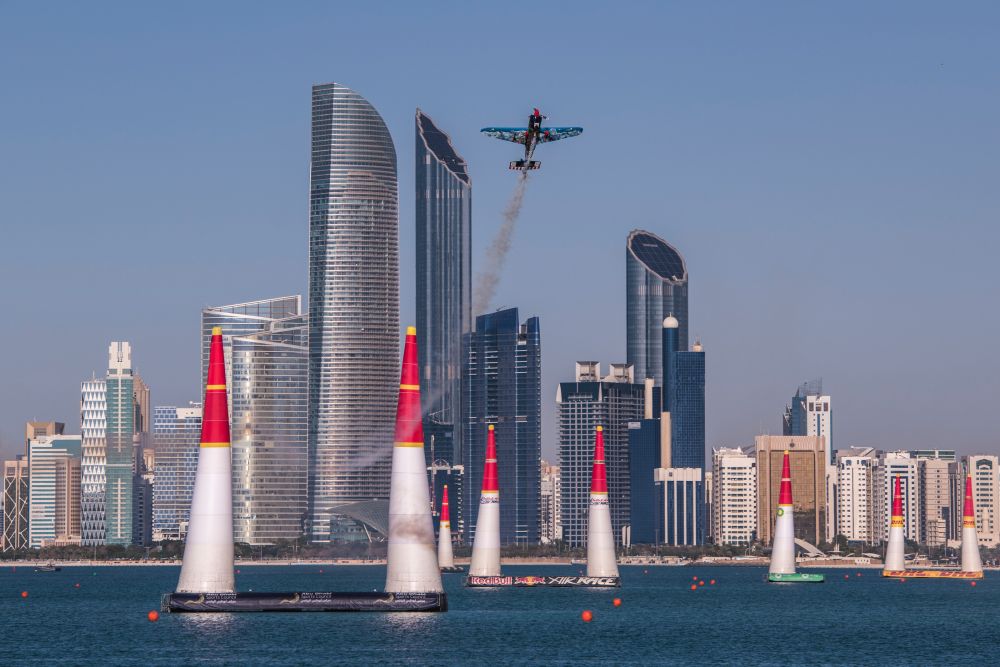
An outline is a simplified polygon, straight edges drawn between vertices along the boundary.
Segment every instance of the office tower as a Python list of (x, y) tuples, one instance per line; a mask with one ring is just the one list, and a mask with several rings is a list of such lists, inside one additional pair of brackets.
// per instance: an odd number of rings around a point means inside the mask
[(81, 436), (54, 435), (50, 436), (40, 436), (29, 443), (30, 482), (29, 487), (29, 547), (36, 548), (46, 546), (80, 544), (80, 493), (82, 442)]
[(705, 353), (700, 343), (696, 343), (690, 351), (678, 351), (673, 354), (664, 391), (666, 396), (664, 411), (670, 413), (671, 432), (670, 445), (671, 466), (675, 468), (697, 468), (704, 469), (706, 452), (705, 445)]
[(923, 544), (922, 510), (921, 505), (922, 495), (920, 487), (920, 460), (913, 458), (907, 451), (889, 451), (884, 454), (877, 470), (877, 484), (879, 491), (879, 506), (877, 510), (880, 531), (877, 537), (881, 540), (888, 539), (895, 477), (900, 477), (901, 485), (905, 538)]
[(657, 469), (669, 467), (669, 461), (664, 461), (661, 443), (670, 437), (662, 438), (661, 427), (664, 423), (669, 427), (669, 421), (662, 422), (659, 418), (650, 418), (628, 423), (629, 466), (630, 474), (630, 505), (629, 544), (661, 544), (665, 536), (663, 529), (662, 503), (658, 500), (661, 492), (655, 478)]
[(107, 388), (105, 380), (94, 378), (81, 383), (81, 431), (83, 456), (81, 472), (81, 528), (82, 532), (81, 545), (86, 546), (96, 546), (105, 544), (106, 439), (107, 401)]
[(702, 468), (685, 467), (687, 468), (659, 468), (654, 471), (654, 481), (658, 484), (659, 502), (662, 508), (664, 544), (675, 546), (694, 546), (704, 544), (706, 532), (705, 491), (704, 472)]
[(748, 545), (756, 538), (757, 516), (756, 490), (757, 486), (755, 457), (739, 448), (719, 448), (713, 450), (712, 481), (712, 533), (715, 545)]
[(416, 313), (420, 376), (423, 392), (425, 452), (430, 466), (435, 459), (461, 465), (461, 418), (462, 337), (471, 331), (471, 184), (465, 160), (457, 154), (448, 135), (441, 131), (425, 113), (416, 109), (415, 187), (416, 201)]
[(921, 514), (920, 521), (923, 527), (924, 542), (929, 546), (944, 546), (949, 539), (960, 539), (961, 517), (956, 515), (961, 511), (961, 497), (955, 499), (955, 493), (963, 490), (964, 482), (959, 464), (954, 450), (933, 450), (911, 450), (910, 455), (919, 460), (919, 486), (921, 490)]
[(588, 516), (590, 501), (590, 477), (593, 465), (594, 438), (595, 428), (601, 425), (606, 459), (605, 467), (612, 531), (616, 544), (622, 544), (622, 527), (629, 525), (630, 503), (629, 431), (628, 424), (642, 418), (644, 407), (644, 384), (634, 383), (633, 368), (627, 364), (610, 364), (608, 376), (602, 376), (599, 362), (582, 361), (575, 364), (575, 382), (562, 382), (557, 387), (558, 435), (562, 499), (561, 520), (564, 540), (569, 547), (586, 545)]
[(156, 457), (156, 477), (153, 489), (152, 522), (152, 541), (182, 540), (186, 533), (199, 450), (202, 416), (202, 404), (191, 402), (188, 407), (156, 406), (153, 410), (152, 433)]
[[(431, 483), (431, 494), (432, 516), (435, 520), (435, 526), (440, 515), (444, 485), (448, 485), (449, 491), (450, 522), (454, 541), (461, 541), (464, 524), (463, 512), (464, 466), (460, 465), (453, 465), (439, 458), (428, 467)], [(427, 438), (425, 433), (425, 443)]]
[(308, 458), (307, 445), (308, 363), (307, 328), (304, 315), (295, 315), (284, 319), (269, 321), (262, 331), (230, 338), (231, 360), (230, 406), (232, 429), (234, 540), (252, 545), (272, 544), (279, 540), (294, 540), (304, 536), (308, 506)]
[(968, 471), (972, 478), (973, 498), (976, 517), (976, 526), (979, 544), (988, 548), (996, 547), (1000, 541), (1000, 517), (998, 513), (997, 503), (1000, 502), (1000, 458), (992, 455), (972, 455), (967, 457)]
[(27, 548), (28, 542), (29, 484), (30, 472), (28, 455), (20, 455), (15, 459), (3, 461), (2, 491), (3, 529), (0, 539), (0, 551), (9, 552)]
[(60, 422), (52, 421), (27, 421), (25, 429), (25, 455), (28, 455), (30, 448), (30, 442), (40, 437), (59, 435), (64, 435), (65, 424)]
[(822, 379), (801, 384), (792, 399), (790, 404), (786, 406), (783, 418), (783, 435), (794, 435), (824, 436), (831, 463), (835, 463), (835, 458), (832, 437), (832, 423), (831, 396), (823, 394)]
[(563, 534), (561, 516), (561, 482), (560, 467), (541, 460), (540, 520), (540, 540), (542, 544), (548, 544), (563, 540)]
[[(151, 419), (150, 404), (151, 396), (149, 387), (137, 373), (133, 373), (133, 394), (135, 415), (134, 416), (135, 433), (144, 435), (150, 433)], [(143, 441), (145, 447), (148, 444)]]
[(358, 93), (334, 82), (312, 87), (312, 146), (310, 175), (308, 437), (312, 539), (322, 541), (328, 538), (332, 506), (338, 503), (388, 498), (399, 362), (398, 203), (395, 149), (389, 132), (375, 108)]
[(869, 447), (854, 447), (838, 451), (836, 455), (837, 494), (836, 505), (830, 509), (837, 514), (837, 533), (844, 536), (848, 541), (872, 544), (878, 541), (878, 531), (882, 518), (878, 511), (881, 488), (876, 483), (878, 465), (881, 452)]
[(299, 294), (243, 303), (211, 307), (201, 311), (202, 379), (206, 377), (213, 328), (221, 328), (227, 379), (227, 397), (232, 427), (234, 540), (238, 543), (269, 544), (279, 539), (295, 539), (303, 535), (306, 518), (308, 491), (307, 413), (308, 397), (308, 330)]
[(466, 541), (472, 543), (475, 531), (475, 516), (480, 500), (488, 425), (494, 424), (498, 459), (499, 486), (503, 498), (500, 517), (500, 538), (502, 544), (537, 544), (539, 540), (539, 509), (541, 430), (541, 347), (539, 318), (533, 317), (520, 324), (517, 308), (511, 308), (477, 316), (475, 330), (465, 337), (466, 360), (463, 399), (463, 428), (465, 472), (464, 504)]
[(634, 230), (628, 235), (626, 255), (627, 363), (634, 365), (635, 376), (640, 382), (647, 377), (653, 378), (657, 386), (663, 385), (661, 330), (663, 320), (671, 315), (679, 320), (678, 349), (688, 350), (688, 276), (685, 261), (676, 249), (658, 236), (642, 230)]
[(776, 514), (779, 497), (783, 451), (789, 450), (794, 500), (795, 537), (816, 545), (821, 542), (824, 536), (827, 509), (825, 487), (827, 460), (824, 438), (814, 436), (783, 436), (761, 435), (755, 437), (755, 452), (757, 475), (757, 495), (758, 539), (769, 545), (772, 540), (772, 519)]
[(128, 545), (132, 543), (133, 535), (134, 450), (133, 444), (135, 409), (131, 348), (129, 342), (112, 342), (109, 348), (109, 361), (106, 379), (106, 426), (105, 430), (106, 452), (105, 523), (105, 543), (111, 545)]

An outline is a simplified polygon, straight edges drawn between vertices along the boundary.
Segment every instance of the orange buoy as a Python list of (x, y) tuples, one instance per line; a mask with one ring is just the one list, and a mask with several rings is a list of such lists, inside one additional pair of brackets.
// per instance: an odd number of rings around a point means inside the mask
[(591, 622), (593, 615), (590, 610), (584, 610), (581, 615), (582, 620), (587, 623)]
[(698, 583), (699, 586), (704, 586), (705, 584), (704, 580), (700, 580)]
[(697, 586), (696, 584), (692, 584), (690, 587), (690, 588), (692, 591), (697, 590)]
[(849, 575), (844, 575), (844, 579), (847, 580), (849, 580)]
[(861, 577), (862, 575), (862, 573), (861, 572), (857, 572), (856, 575), (857, 577)]
[(716, 580), (713, 579), (709, 581), (710, 585), (714, 585), (716, 584)]
[(28, 596), (28, 592), (26, 591), (22, 591), (21, 593), (21, 597), (23, 598), (27, 598)]
[(74, 586), (74, 588), (80, 588), (80, 584), (79, 583), (75, 583)]
[[(617, 607), (621, 606), (622, 602), (620, 598), (614, 598), (613, 600), (613, 604), (616, 608)], [(975, 583), (974, 581), (973, 584)]]
[(698, 577), (697, 576), (693, 576), (692, 579), (693, 581), (697, 581), (698, 579)]
[(159, 618), (159, 612), (155, 610), (148, 611), (147, 617), (150, 622), (156, 622)]
[(977, 585), (977, 582), (975, 581), (971, 581), (970, 584), (973, 588), (974, 587)]

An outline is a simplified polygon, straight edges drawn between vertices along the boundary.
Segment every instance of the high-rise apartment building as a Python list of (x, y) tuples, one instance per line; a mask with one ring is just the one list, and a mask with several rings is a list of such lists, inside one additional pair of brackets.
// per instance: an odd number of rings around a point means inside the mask
[(688, 274), (684, 259), (676, 249), (661, 238), (647, 231), (633, 230), (628, 236), (626, 254), (626, 303), (627, 363), (632, 364), (637, 381), (641, 382), (648, 377), (653, 378), (656, 386), (664, 386), (662, 338), (662, 324), (665, 318), (672, 315), (679, 321), (677, 350), (688, 350)]
[(715, 544), (726, 545), (748, 545), (755, 539), (757, 528), (757, 507), (756, 496), (757, 486), (755, 457), (739, 448), (718, 448), (713, 450), (712, 481), (712, 533)]
[(465, 478), (463, 506), (467, 543), (473, 540), (482, 482), (488, 425), (494, 423), (497, 453), (500, 496), (500, 538), (502, 544), (537, 544), (539, 540), (539, 512), (541, 441), (541, 348), (539, 319), (533, 316), (521, 324), (516, 307), (477, 316), (475, 330), (466, 336), (466, 364), (464, 372), (463, 411)]
[(599, 361), (576, 362), (574, 382), (561, 382), (557, 388), (559, 463), (562, 490), (561, 519), (563, 539), (571, 547), (586, 545), (590, 491), (590, 481), (593, 463), (595, 432), (597, 426), (603, 426), (609, 504), (613, 534), (617, 543), (622, 543), (622, 528), (630, 523), (629, 423), (641, 419), (644, 411), (644, 384), (634, 382), (633, 369), (629, 364), (611, 364), (608, 376), (602, 376)]
[(826, 445), (831, 464), (835, 463), (832, 435), (832, 424), (831, 397), (823, 393), (822, 380), (817, 380), (801, 384), (792, 399), (790, 404), (786, 406), (783, 421), (783, 435), (798, 435), (821, 436), (826, 438)]
[(252, 544), (269, 544), (279, 539), (296, 539), (303, 534), (306, 519), (308, 492), (307, 410), (308, 402), (308, 330), (299, 294), (203, 309), (201, 318), (202, 382), (205, 382), (213, 327), (221, 327), (227, 376), (227, 394), (232, 430), (234, 539), (238, 542)]
[(968, 470), (972, 477), (973, 498), (975, 506), (977, 534), (979, 539), (979, 544), (988, 548), (996, 547), (1000, 542), (1000, 518), (997, 505), (1000, 501), (1000, 458), (993, 455), (973, 455), (967, 457)]
[(25, 456), (29, 454), (31, 441), (41, 437), (60, 435), (64, 435), (65, 424), (60, 422), (52, 421), (27, 421), (25, 428)]
[(888, 540), (895, 480), (899, 476), (901, 484), (905, 538), (923, 544), (922, 508), (921, 504), (922, 496), (920, 485), (920, 461), (905, 451), (890, 451), (884, 453), (878, 469), (876, 483), (879, 489), (879, 506), (877, 510), (879, 530), (878, 540)]
[(29, 536), (28, 530), (29, 510), (29, 487), (30, 471), (28, 454), (3, 462), (2, 495), (2, 534), (0, 534), (0, 550), (7, 552), (15, 551), (27, 548)]
[(418, 355), (423, 401), (423, 425), (428, 466), (435, 460), (445, 460), (452, 464), (461, 464), (461, 418), (462, 340), (471, 330), (471, 183), (465, 160), (457, 154), (448, 135), (439, 129), (428, 115), (418, 109), (416, 113), (415, 189), (416, 201), (416, 312)]
[(131, 347), (129, 343), (115, 341), (109, 347), (109, 363), (105, 381), (106, 389), (106, 420), (105, 435), (106, 449), (105, 526), (105, 543), (111, 545), (130, 545), (133, 541), (134, 473), (135, 454), (133, 444), (136, 412), (132, 366)]
[(202, 408), (200, 403), (191, 403), (189, 407), (157, 406), (153, 409), (152, 434), (156, 456), (156, 475), (153, 490), (152, 515), (152, 541), (184, 540), (189, 519), (191, 500), (197, 468), (202, 420)]
[(304, 536), (307, 520), (308, 498), (308, 456), (307, 445), (308, 361), (307, 328), (304, 315), (296, 315), (283, 319), (270, 321), (260, 332), (231, 337), (231, 407), (233, 474), (233, 505), (234, 537), (236, 541), (254, 545), (272, 544), (279, 540), (293, 540)]
[(46, 546), (79, 544), (81, 535), (80, 513), (82, 437), (73, 435), (56, 435), (52, 436), (41, 436), (31, 441), (29, 448), (30, 483), (29, 496), (29, 547), (36, 548)]
[(825, 488), (827, 460), (824, 438), (817, 436), (788, 436), (758, 435), (755, 439), (758, 509), (758, 538), (766, 544), (770, 544), (773, 536), (773, 519), (776, 515), (782, 469), (783, 451), (789, 451), (795, 531), (795, 537), (816, 545), (824, 539), (827, 509)]
[(374, 107), (358, 93), (335, 82), (312, 87), (312, 143), (310, 168), (308, 438), (312, 537), (320, 542), (328, 539), (333, 505), (344, 502), (388, 499), (390, 468), (399, 373), (398, 197), (395, 149), (387, 127)]
[(96, 546), (105, 544), (106, 438), (107, 410), (107, 390), (106, 381), (95, 377), (81, 383), (81, 426), (82, 448), (81, 483), (81, 545), (86, 546)]
[(707, 524), (710, 520), (706, 512), (705, 471), (701, 468), (660, 468), (654, 471), (654, 479), (658, 486), (659, 495), (658, 500), (662, 508), (664, 544), (675, 546), (692, 546), (704, 544), (708, 532)]
[(844, 536), (850, 541), (872, 544), (878, 541), (878, 533), (882, 518), (879, 514), (881, 487), (876, 484), (880, 452), (870, 447), (853, 447), (836, 453), (837, 498), (836, 507), (831, 509), (837, 513), (837, 533)]
[(540, 520), (540, 540), (542, 544), (547, 544), (562, 540), (563, 535), (561, 519), (561, 482), (560, 467), (541, 460)]
[(953, 450), (912, 450), (910, 455), (919, 460), (919, 486), (921, 490), (921, 521), (923, 528), (924, 543), (930, 546), (945, 546), (949, 539), (956, 539), (960, 538), (962, 502), (956, 498), (956, 491), (960, 489), (961, 497), (964, 497), (964, 481), (961, 474), (961, 467)]

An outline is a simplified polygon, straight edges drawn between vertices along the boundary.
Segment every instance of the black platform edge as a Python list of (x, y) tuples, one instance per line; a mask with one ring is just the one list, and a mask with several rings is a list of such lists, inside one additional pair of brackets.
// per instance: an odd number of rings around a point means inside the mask
[(490, 577), (468, 576), (465, 581), (465, 587), (585, 587), (618, 588), (622, 585), (619, 577), (556, 576), (518, 576), (503, 575)]
[(298, 611), (337, 612), (447, 612), (447, 598), (445, 593), (315, 592), (260, 593), (253, 592), (211, 593), (206, 594), (176, 593), (163, 594), (160, 606), (164, 612), (179, 613), (256, 612), (294, 612)]
[(444, 567), (440, 568), (441, 573), (445, 574), (464, 573), (466, 568), (459, 566), (452, 566), (450, 567)]

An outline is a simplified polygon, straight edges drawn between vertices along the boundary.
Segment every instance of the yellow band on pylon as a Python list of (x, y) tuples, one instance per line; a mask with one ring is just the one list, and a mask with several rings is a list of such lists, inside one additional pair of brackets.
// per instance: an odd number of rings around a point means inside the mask
[(414, 390), (419, 391), (420, 387), (419, 384), (400, 384), (400, 390)]
[(202, 447), (230, 447), (232, 443), (228, 442), (203, 442), (199, 444)]
[(224, 390), (226, 389), (226, 385), (224, 384), (212, 384), (206, 386), (206, 390)]
[(412, 442), (398, 441), (394, 443), (396, 447), (423, 447), (424, 443), (422, 441)]

